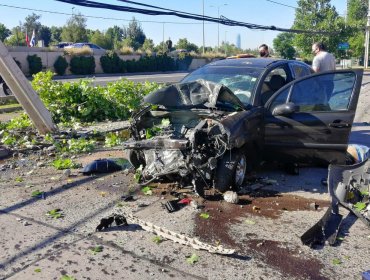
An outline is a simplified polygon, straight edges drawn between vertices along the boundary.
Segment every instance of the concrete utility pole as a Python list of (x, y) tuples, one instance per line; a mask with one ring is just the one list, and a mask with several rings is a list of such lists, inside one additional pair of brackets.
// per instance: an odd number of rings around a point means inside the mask
[(30, 118), (34, 125), (41, 134), (45, 134), (47, 133), (54, 132), (58, 129), (53, 122), (50, 112), (46, 108), (35, 91), (33, 89), (31, 85), (17, 65), (2, 42), (0, 40), (0, 74), (15, 96)]
[(370, 35), (369, 37), (370, 27), (370, 0), (369, 1), (368, 8), (367, 21), (365, 37), (365, 50), (364, 63), (364, 67), (365, 69), (368, 68), (369, 52), (369, 43)]

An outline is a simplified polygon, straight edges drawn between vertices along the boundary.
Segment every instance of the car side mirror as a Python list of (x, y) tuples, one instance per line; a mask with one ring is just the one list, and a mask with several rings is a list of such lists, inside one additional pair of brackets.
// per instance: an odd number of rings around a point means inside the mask
[(296, 111), (296, 107), (294, 103), (290, 102), (289, 102), (287, 103), (286, 103), (278, 105), (273, 109), (272, 114), (272, 115), (277, 116), (288, 116), (292, 114)]

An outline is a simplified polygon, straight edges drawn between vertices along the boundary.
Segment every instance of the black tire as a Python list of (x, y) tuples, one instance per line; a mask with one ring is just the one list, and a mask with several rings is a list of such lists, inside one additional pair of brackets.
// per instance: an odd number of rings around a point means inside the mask
[(231, 151), (227, 151), (219, 161), (217, 167), (215, 177), (215, 188), (221, 192), (225, 192), (231, 189), (238, 191), (241, 187), (246, 177), (247, 172), (250, 167), (245, 154), (243, 150), (239, 149), (236, 149)]

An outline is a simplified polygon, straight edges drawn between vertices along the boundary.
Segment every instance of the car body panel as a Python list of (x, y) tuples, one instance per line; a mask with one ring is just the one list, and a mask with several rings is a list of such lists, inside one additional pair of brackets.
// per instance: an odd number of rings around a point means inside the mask
[[(267, 156), (272, 155), (282, 160), (298, 162), (317, 163), (345, 163), (345, 154), (358, 100), (362, 78), (362, 70), (343, 70), (340, 71), (321, 73), (307, 77), (304, 77), (287, 85), (280, 90), (271, 98), (266, 106), (265, 127), (265, 152)], [(288, 95), (285, 102), (291, 102), (294, 94), (309, 95), (307, 106), (311, 99), (315, 102), (323, 102), (314, 100), (312, 89), (298, 89), (298, 85), (304, 85), (309, 84), (313, 86), (314, 82), (318, 80), (322, 81), (327, 78), (335, 81), (334, 82), (333, 96), (327, 101), (329, 105), (328, 107), (317, 108), (313, 107), (303, 111), (295, 112), (287, 116), (273, 116), (273, 108), (280, 102), (274, 102), (281, 96)], [(324, 90), (314, 89), (316, 94), (324, 96), (326, 91), (321, 87)], [(303, 95), (299, 99), (304, 100)], [(335, 105), (340, 102), (344, 104)]]

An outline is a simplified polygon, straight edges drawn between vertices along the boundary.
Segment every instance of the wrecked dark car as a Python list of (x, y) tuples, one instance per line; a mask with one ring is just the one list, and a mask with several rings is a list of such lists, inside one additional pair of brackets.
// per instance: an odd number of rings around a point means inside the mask
[(124, 148), (129, 150), (129, 160), (141, 173), (141, 179), (144, 184), (160, 178), (167, 178), (178, 181), (185, 186), (192, 184), (199, 195), (203, 195), (206, 188), (214, 188), (222, 193), (230, 189), (238, 190), (242, 185), (250, 169), (261, 160), (277, 160), (284, 163), (304, 163), (317, 164), (344, 163), (349, 136), (357, 104), (362, 78), (362, 70), (341, 70), (311, 75), (312, 71), (306, 64), (295, 61), (269, 59), (244, 58), (240, 59), (228, 59), (211, 63), (191, 73), (180, 83), (163, 88), (146, 96), (143, 102), (148, 105), (133, 116), (131, 127), (132, 139), (124, 143)]

